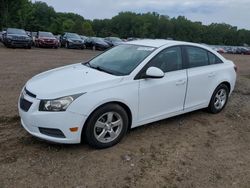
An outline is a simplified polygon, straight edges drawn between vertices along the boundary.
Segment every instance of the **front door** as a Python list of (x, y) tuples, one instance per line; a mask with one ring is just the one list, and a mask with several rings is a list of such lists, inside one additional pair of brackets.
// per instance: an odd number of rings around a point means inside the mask
[(155, 67), (159, 68), (165, 72), (165, 76), (163, 78), (155, 79), (151, 78), (141, 79), (139, 83), (139, 122), (146, 122), (152, 120), (160, 119), (179, 111), (183, 111), (186, 91), (187, 81), (187, 76), (186, 69), (183, 69), (181, 47), (172, 47), (166, 49), (162, 51), (157, 55), (148, 63), (147, 67)]

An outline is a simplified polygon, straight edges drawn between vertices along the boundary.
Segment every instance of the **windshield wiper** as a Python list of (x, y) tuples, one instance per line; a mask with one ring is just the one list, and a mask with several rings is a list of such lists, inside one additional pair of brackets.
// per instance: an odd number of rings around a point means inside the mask
[(104, 67), (97, 66), (93, 66), (88, 62), (84, 62), (81, 64), (86, 66), (100, 71), (103, 72), (114, 75), (124, 75), (122, 74), (117, 72), (116, 74), (114, 71), (113, 71), (102, 68)]
[(91, 67), (90, 63), (88, 62), (84, 62), (81, 64), (89, 67)]
[(114, 75), (114, 73), (110, 71), (103, 68), (104, 67), (96, 66), (89, 66), (92, 68), (100, 71), (103, 72)]

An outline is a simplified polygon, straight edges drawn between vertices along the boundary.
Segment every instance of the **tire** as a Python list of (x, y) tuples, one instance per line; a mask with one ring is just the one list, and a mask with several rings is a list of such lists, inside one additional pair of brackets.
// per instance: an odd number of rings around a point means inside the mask
[(99, 108), (91, 114), (85, 125), (83, 132), (83, 139), (91, 146), (95, 148), (101, 149), (113, 146), (118, 143), (119, 143), (126, 133), (126, 132), (128, 128), (128, 122), (129, 124), (128, 116), (126, 112), (120, 105), (116, 104), (108, 104)]
[(229, 87), (224, 84), (220, 84), (215, 90), (212, 96), (208, 107), (208, 111), (211, 113), (215, 114), (221, 112), (223, 110), (227, 103), (229, 95)]

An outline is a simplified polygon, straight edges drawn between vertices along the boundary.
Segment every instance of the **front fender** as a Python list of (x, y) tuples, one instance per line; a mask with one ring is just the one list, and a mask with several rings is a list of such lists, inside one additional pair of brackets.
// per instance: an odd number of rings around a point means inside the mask
[(138, 98), (139, 82), (134, 80), (129, 83), (118, 86), (112, 88), (108, 88), (104, 89), (98, 91), (88, 92), (84, 94), (78, 98), (69, 106), (67, 110), (71, 111), (71, 112), (80, 114), (88, 117), (92, 112), (102, 105), (107, 103), (116, 102), (122, 103), (127, 106), (130, 110), (132, 115), (132, 125), (137, 120), (138, 108)]

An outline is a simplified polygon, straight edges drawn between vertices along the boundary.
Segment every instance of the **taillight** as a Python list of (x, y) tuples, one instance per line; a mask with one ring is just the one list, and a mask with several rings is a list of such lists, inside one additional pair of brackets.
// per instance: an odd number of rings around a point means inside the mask
[(238, 72), (238, 68), (235, 64), (234, 66), (234, 69), (236, 73)]

